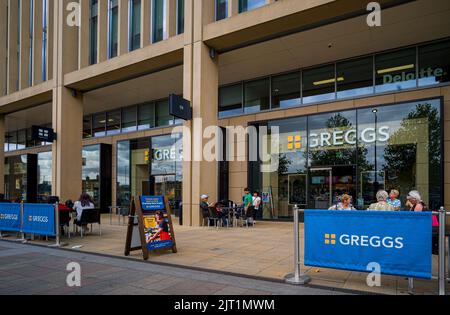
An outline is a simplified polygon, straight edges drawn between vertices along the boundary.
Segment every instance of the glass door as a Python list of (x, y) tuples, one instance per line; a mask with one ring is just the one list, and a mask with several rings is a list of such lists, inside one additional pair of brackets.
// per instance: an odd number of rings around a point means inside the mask
[(313, 209), (330, 209), (332, 202), (332, 168), (311, 168), (309, 174), (309, 193), (308, 208)]

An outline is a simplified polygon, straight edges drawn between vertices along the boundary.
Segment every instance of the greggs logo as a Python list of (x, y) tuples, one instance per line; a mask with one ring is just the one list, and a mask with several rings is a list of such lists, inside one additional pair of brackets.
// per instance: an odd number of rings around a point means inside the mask
[(8, 214), (0, 213), (0, 220), (18, 220), (18, 215), (16, 214)]
[(324, 241), (325, 245), (338, 245), (356, 247), (368, 247), (377, 248), (398, 249), (402, 249), (404, 246), (404, 237), (395, 237), (387, 236), (383, 237), (379, 236), (355, 235), (344, 234), (338, 237), (336, 234), (325, 234)]
[(28, 221), (30, 222), (47, 223), (49, 222), (48, 216), (30, 216), (32, 215), (28, 216)]
[(288, 136), (288, 144), (287, 146), (288, 150), (292, 150), (296, 149), (297, 150), (301, 149), (302, 145), (302, 137), (299, 135), (295, 135), (297, 136)]

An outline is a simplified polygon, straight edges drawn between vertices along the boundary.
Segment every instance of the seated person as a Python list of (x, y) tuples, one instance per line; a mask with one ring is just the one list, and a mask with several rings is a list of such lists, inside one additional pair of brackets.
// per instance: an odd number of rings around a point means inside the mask
[(377, 203), (371, 204), (368, 210), (375, 211), (394, 211), (394, 209), (387, 201), (388, 197), (388, 193), (386, 191), (382, 190), (379, 190), (376, 195)]
[(340, 197), (341, 201), (328, 209), (330, 210), (356, 210), (351, 204), (351, 196), (347, 195), (349, 194), (345, 194)]
[[(74, 203), (73, 208), (77, 212), (77, 216), (75, 221), (75, 225), (76, 223), (81, 221), (82, 214), (84, 210), (89, 209), (94, 209), (94, 204), (89, 194), (85, 193), (84, 193), (80, 196), (79, 200)], [(82, 228), (88, 232), (89, 230), (86, 225), (82, 226)]]

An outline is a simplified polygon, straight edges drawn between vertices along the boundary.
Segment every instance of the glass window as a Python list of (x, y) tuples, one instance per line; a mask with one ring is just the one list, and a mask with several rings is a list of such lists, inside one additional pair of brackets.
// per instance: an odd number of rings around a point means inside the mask
[(153, 0), (152, 13), (152, 43), (158, 42), (163, 40), (167, 37), (165, 21), (166, 21), (166, 0)]
[(117, 198), (116, 202), (118, 206), (129, 206), (131, 198), (130, 175), (130, 141), (121, 141), (117, 143), (117, 192), (116, 194)]
[(355, 165), (356, 160), (356, 111), (347, 111), (343, 112), (339, 112), (308, 116), (308, 128), (309, 166)]
[(32, 138), (32, 128), (28, 128), (26, 131), (26, 146), (27, 148), (34, 147), (41, 144), (38, 141), (38, 143), (34, 140)]
[(83, 118), (83, 138), (91, 138), (93, 137), (92, 128), (92, 116), (86, 116), (84, 117)]
[(335, 75), (335, 65), (328, 65), (317, 68), (305, 70), (303, 72), (303, 79), (302, 83), (303, 89), (303, 104), (331, 100), (335, 99), (335, 86), (336, 82)]
[(147, 104), (142, 104), (138, 106), (138, 130), (142, 130), (152, 128), (156, 127), (155, 126), (155, 108), (154, 103), (145, 103)]
[(216, 21), (218, 21), (224, 19), (228, 17), (228, 0), (216, 0), (215, 3)]
[(419, 47), (419, 86), (425, 86), (437, 84), (442, 83), (450, 82), (450, 41), (447, 41), (438, 43)]
[(92, 132), (95, 138), (96, 137), (105, 136), (106, 134), (106, 113), (101, 113), (93, 116)]
[(185, 20), (184, 15), (185, 5), (185, 1), (183, 0), (177, 0), (177, 34), (180, 34), (184, 33), (184, 26)]
[(241, 83), (229, 86), (221, 87), (219, 90), (219, 116), (220, 118), (232, 115), (237, 115), (243, 113), (242, 100), (242, 91), (243, 87)]
[(18, 150), (25, 149), (26, 147), (26, 130), (24, 129), (17, 131), (17, 148)]
[(29, 14), (29, 36), (30, 40), (29, 44), (28, 75), (28, 86), (32, 87), (33, 83), (33, 52), (34, 42), (33, 44), (34, 38), (34, 1), (30, 1)]
[(358, 140), (359, 152), (358, 161), (360, 188), (358, 202), (359, 207), (367, 208), (371, 203), (376, 202), (375, 193), (380, 189), (388, 190), (395, 189), (400, 192), (400, 199), (404, 208), (404, 202), (409, 191), (418, 189), (423, 200), (429, 208), (434, 210), (439, 208), (442, 202), (441, 171), (442, 156), (441, 147), (440, 100), (431, 100), (358, 110)]
[(352, 97), (370, 94), (374, 92), (373, 81), (373, 56), (341, 62), (337, 64), (337, 98), (343, 98)]
[(50, 195), (51, 197), (52, 191), (52, 152), (43, 152), (38, 154), (38, 171), (37, 175), (38, 181), (38, 194), (37, 198), (38, 202), (45, 202)]
[(9, 133), (5, 133), (4, 146), (4, 151), (7, 152), (9, 151), (9, 147), (10, 137)]
[(270, 79), (268, 78), (252, 81), (244, 83), (244, 109), (245, 113), (250, 113), (257, 112), (270, 109)]
[(90, 65), (98, 63), (97, 62), (97, 56), (98, 34), (98, 0), (90, 0), (90, 11), (89, 34), (89, 61)]
[(83, 193), (87, 193), (91, 196), (96, 207), (98, 207), (100, 202), (100, 145), (92, 145), (83, 147), (82, 154), (83, 163), (82, 170), (82, 189)]
[(141, 0), (130, 0), (130, 12), (129, 33), (130, 31), (129, 38), (129, 50), (132, 51), (136, 49), (140, 48), (141, 34)]
[(109, 3), (109, 13), (108, 17), (109, 17), (108, 40), (108, 54), (109, 58), (113, 58), (117, 56), (118, 54), (118, 0), (110, 0)]
[(283, 108), (295, 106), (301, 104), (300, 91), (300, 72), (295, 72), (297, 73), (293, 73), (276, 76), (272, 78), (272, 108)]
[(5, 197), (12, 201), (18, 199), (27, 202), (27, 175), (28, 159), (27, 155), (19, 155), (5, 158), (5, 174), (4, 178), (5, 184)]
[(48, 29), (49, 7), (49, 0), (43, 0), (42, 5), (42, 67), (41, 71), (42, 81), (46, 81), (47, 79), (47, 68), (48, 38)]
[(149, 181), (150, 173), (150, 152), (149, 145), (150, 147), (150, 142), (149, 138), (142, 138), (140, 139), (135, 139), (130, 141), (130, 172), (131, 179), (130, 177), (131, 196), (137, 196), (149, 194), (151, 193), (150, 188), (150, 179)]
[(239, 13), (252, 10), (260, 7), (265, 5), (266, 4), (266, 0), (239, 0)]
[(122, 132), (127, 132), (136, 131), (137, 129), (137, 120), (136, 122), (137, 116), (137, 107), (135, 106), (131, 106), (133, 107), (128, 107), (123, 109), (122, 112)]
[(381, 54), (375, 56), (376, 78), (376, 93), (383, 92), (393, 91), (416, 87), (417, 83), (416, 78), (416, 48), (409, 48), (403, 50)]
[(13, 151), (17, 150), (17, 132), (15, 131), (13, 131), (9, 133), (9, 151)]
[(159, 101), (155, 103), (156, 126), (157, 127), (172, 125), (173, 125), (174, 121), (174, 117), (169, 114), (169, 107), (168, 100), (163, 100), (165, 101)]
[(120, 133), (121, 123), (121, 113), (120, 109), (115, 111), (109, 112), (107, 114), (107, 134), (109, 135), (118, 134)]

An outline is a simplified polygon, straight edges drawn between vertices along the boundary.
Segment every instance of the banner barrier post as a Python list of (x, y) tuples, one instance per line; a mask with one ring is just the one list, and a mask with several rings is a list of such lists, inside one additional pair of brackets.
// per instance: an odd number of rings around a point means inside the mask
[(414, 278), (408, 278), (408, 294), (412, 294), (410, 295), (414, 294)]
[(294, 252), (295, 266), (295, 270), (294, 274), (288, 274), (285, 278), (286, 283), (297, 285), (303, 285), (307, 284), (311, 281), (310, 277), (304, 274), (301, 274), (300, 265), (301, 264), (300, 259), (300, 242), (299, 219), (299, 209), (297, 205), (295, 205), (293, 210), (294, 214)]
[(25, 237), (25, 233), (23, 232), (24, 216), (24, 205), (23, 200), (20, 204), (20, 228), (21, 238), (14, 240), (17, 242), (19, 242), (26, 243), (27, 241)]
[(68, 245), (65, 243), (61, 243), (60, 240), (61, 236), (60, 233), (59, 214), (59, 202), (58, 202), (54, 204), (55, 218), (55, 227), (56, 243), (54, 244), (48, 245), (48, 247), (52, 247), (59, 248)]
[(445, 269), (445, 240), (446, 236), (445, 235), (446, 213), (444, 207), (441, 207), (439, 211), (439, 261), (438, 265), (439, 273), (438, 279), (439, 277), (439, 295), (445, 295), (445, 284), (446, 280)]

